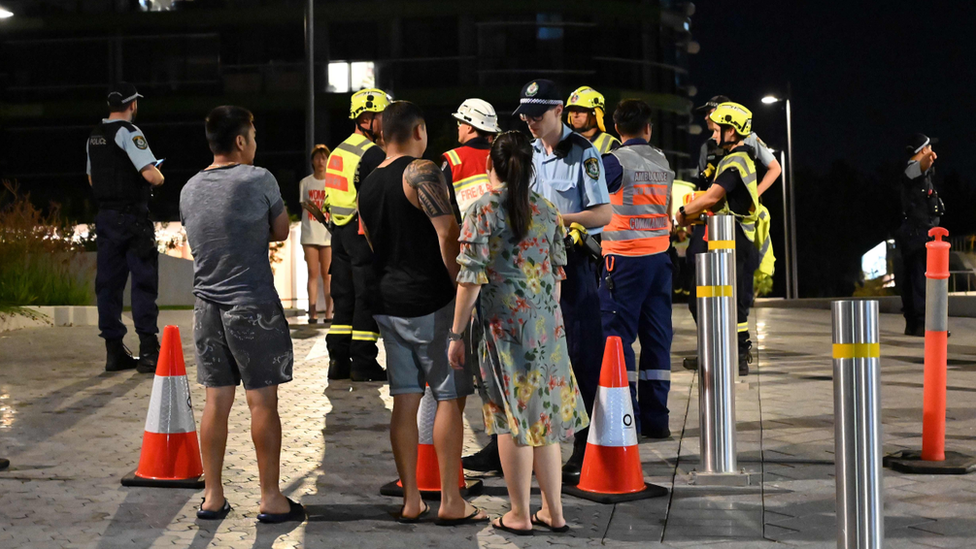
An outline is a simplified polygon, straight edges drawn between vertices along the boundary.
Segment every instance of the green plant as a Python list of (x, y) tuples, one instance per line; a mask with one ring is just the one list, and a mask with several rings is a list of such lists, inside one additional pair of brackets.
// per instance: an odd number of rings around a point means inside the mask
[(47, 216), (31, 203), (28, 195), (20, 193), (17, 184), (3, 180), (3, 191), (0, 195), (0, 306), (49, 305), (81, 305), (90, 302), (90, 281), (76, 275), (70, 268), (81, 250), (80, 245), (72, 241), (73, 227), (62, 219), (59, 206), (53, 203)]

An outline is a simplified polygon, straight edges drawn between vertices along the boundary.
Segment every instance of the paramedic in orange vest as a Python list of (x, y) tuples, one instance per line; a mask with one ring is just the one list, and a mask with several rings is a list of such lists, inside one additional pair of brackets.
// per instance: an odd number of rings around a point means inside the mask
[(479, 198), (491, 189), (486, 170), (486, 162), (490, 147), (495, 135), (501, 131), (497, 123), (496, 113), (492, 105), (481, 99), (471, 98), (464, 101), (452, 116), (458, 122), (458, 141), (461, 146), (444, 153), (442, 168), (452, 196), (452, 202), (458, 209), (458, 217), (459, 223), (469, 207)]
[[(672, 266), (669, 254), (671, 221), (671, 189), (675, 175), (663, 153), (649, 144), (652, 131), (652, 108), (642, 100), (628, 99), (619, 103), (613, 115), (616, 129), (623, 142), (621, 146), (603, 157), (612, 211), (612, 220), (604, 229), (602, 239), (604, 261), (600, 293), (604, 337), (618, 336), (622, 339), (637, 429), (645, 438), (662, 439), (670, 436), (667, 400), (670, 387), (670, 351), (672, 335)], [(640, 364), (637, 368), (632, 344), (638, 337), (641, 345)]]

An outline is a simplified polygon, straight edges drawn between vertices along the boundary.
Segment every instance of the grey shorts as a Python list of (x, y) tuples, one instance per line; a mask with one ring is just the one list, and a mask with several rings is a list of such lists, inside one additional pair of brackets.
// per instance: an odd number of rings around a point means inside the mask
[(235, 386), (243, 382), (245, 389), (258, 389), (291, 381), (294, 358), (291, 338), (287, 322), (280, 302), (240, 305), (223, 305), (197, 298), (194, 307), (194, 339), (196, 350), (198, 382), (207, 387)]
[(382, 336), (387, 356), (387, 369), (391, 395), (424, 393), (425, 386), (429, 385), (437, 401), (449, 400), (473, 394), (473, 377), (468, 371), (456, 371), (450, 366), (447, 355), (448, 333), (452, 327), (454, 312), (454, 300), (436, 312), (420, 317), (406, 318), (383, 315), (374, 315)]

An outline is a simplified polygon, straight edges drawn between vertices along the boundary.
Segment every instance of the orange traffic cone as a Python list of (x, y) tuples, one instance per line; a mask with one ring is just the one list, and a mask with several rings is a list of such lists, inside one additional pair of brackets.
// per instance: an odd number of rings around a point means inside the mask
[(146, 423), (140, 461), (137, 469), (122, 479), (122, 486), (189, 488), (203, 488), (201, 457), (186, 374), (179, 329), (175, 326), (165, 326), (163, 335)]
[(624, 359), (621, 338), (611, 335), (607, 339), (597, 396), (594, 404), (579, 484), (574, 487), (564, 487), (564, 493), (602, 503), (616, 503), (667, 495), (668, 489), (645, 483), (640, 458), (628, 379)]
[[(418, 455), (416, 472), (418, 487), (423, 497), (437, 500), (440, 496), (441, 485), (440, 481), (439, 464), (433, 442), (433, 431), (437, 407), (437, 403), (433, 396), (431, 389), (427, 387), (419, 407), (417, 417), (419, 435), (418, 440)], [(483, 484), (481, 480), (466, 480), (459, 465), (458, 478), (458, 484), (462, 496), (475, 495), (481, 491)], [(381, 487), (380, 495), (395, 496), (403, 496), (402, 482), (398, 479)]]

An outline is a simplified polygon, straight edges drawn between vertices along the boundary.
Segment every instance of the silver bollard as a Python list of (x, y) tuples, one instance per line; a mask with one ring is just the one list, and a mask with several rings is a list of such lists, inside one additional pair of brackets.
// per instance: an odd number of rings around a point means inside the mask
[[(707, 243), (708, 251), (712, 253), (727, 253), (731, 255), (733, 267), (731, 282), (733, 303), (737, 305), (737, 288), (735, 268), (736, 253), (735, 244), (735, 217), (731, 215), (713, 215), (708, 217), (706, 222), (708, 242)], [(733, 375), (736, 382), (740, 380), (736, 361), (736, 366), (733, 370)], [(737, 321), (737, 314), (733, 310), (733, 318)], [(737, 323), (735, 336), (737, 337)]]
[(737, 473), (734, 376), (737, 366), (736, 306), (734, 296), (734, 284), (735, 265), (733, 255), (726, 253), (704, 253), (696, 255), (696, 271), (698, 326), (701, 461), (705, 474), (724, 474)]
[(880, 355), (878, 316), (878, 302), (873, 300), (844, 300), (832, 302), (833, 368), (834, 391), (836, 487), (837, 547), (843, 549), (882, 549), (884, 537), (881, 426), (881, 402), (879, 377)]

